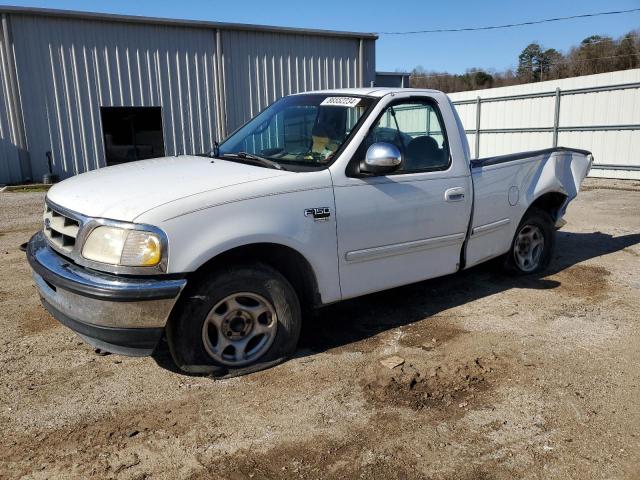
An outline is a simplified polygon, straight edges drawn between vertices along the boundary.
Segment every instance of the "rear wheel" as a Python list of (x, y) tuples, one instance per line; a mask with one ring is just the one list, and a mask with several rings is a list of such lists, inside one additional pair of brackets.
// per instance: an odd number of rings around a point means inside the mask
[(300, 332), (301, 318), (299, 301), (294, 290), (286, 279), (277, 271), (266, 265), (259, 264), (234, 267), (196, 279), (167, 327), (167, 336), (171, 353), (179, 368), (189, 373), (211, 373), (221, 375), (245, 373), (262, 369), (280, 362), (294, 352)]
[(550, 264), (555, 244), (555, 231), (552, 219), (547, 212), (532, 207), (522, 219), (516, 231), (510, 250), (505, 259), (505, 265), (508, 271), (518, 275), (525, 275), (537, 273), (545, 269)]

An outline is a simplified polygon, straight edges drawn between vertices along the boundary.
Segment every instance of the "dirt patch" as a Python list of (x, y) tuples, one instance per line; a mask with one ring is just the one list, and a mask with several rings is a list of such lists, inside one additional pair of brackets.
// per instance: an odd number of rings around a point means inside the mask
[(586, 186), (581, 188), (581, 191), (585, 192), (599, 190), (622, 191), (633, 192), (637, 192), (640, 190), (637, 185), (633, 185), (628, 187), (612, 186), (602, 187), (604, 186)]
[(214, 478), (237, 480), (249, 478), (262, 480), (273, 479), (346, 479), (350, 478), (403, 480), (411, 478), (424, 478), (410, 462), (397, 463), (399, 452), (377, 455), (366, 447), (374, 433), (364, 430), (351, 434), (348, 438), (341, 441), (325, 437), (319, 436), (308, 442), (286, 444), (280, 447), (263, 452), (253, 450), (241, 450), (232, 455), (218, 458), (206, 467), (206, 471)]
[(10, 234), (23, 233), (35, 233), (37, 229), (32, 226), (28, 226), (30, 227), (25, 227), (6, 230), (1, 230), (0, 232), (0, 236), (5, 236)]
[(441, 408), (457, 404), (458, 408), (464, 408), (474, 401), (475, 396), (482, 390), (487, 388), (495, 373), (499, 362), (496, 354), (485, 357), (478, 357), (466, 360), (447, 360), (429, 365), (425, 363), (406, 363), (393, 369), (381, 368), (376, 370), (373, 379), (363, 381), (363, 388), (368, 397), (375, 403), (385, 405), (402, 405), (415, 410), (432, 407)]
[(597, 301), (601, 300), (609, 294), (609, 285), (607, 279), (610, 275), (610, 271), (603, 267), (598, 266), (579, 264), (566, 269), (550, 278), (560, 282), (559, 291), (566, 294), (587, 299), (591, 301)]
[(19, 316), (19, 326), (26, 335), (42, 332), (49, 329), (58, 327), (60, 324), (41, 306), (33, 306), (25, 309)]
[(402, 328), (402, 335), (399, 340), (400, 346), (419, 348), (426, 350), (432, 350), (447, 343), (462, 334), (467, 332), (451, 324), (451, 320), (455, 321), (455, 316), (439, 315), (427, 319), (423, 321), (414, 323)]
[[(4, 454), (3, 461), (13, 465), (15, 476), (29, 474), (29, 468), (20, 467), (20, 462), (27, 458), (31, 463), (39, 465), (56, 465), (57, 468), (74, 467), (77, 472), (90, 476), (110, 476), (117, 473), (122, 462), (118, 462), (120, 456), (114, 453), (144, 444), (151, 437), (178, 438), (188, 433), (193, 426), (201, 423), (207, 427), (202, 429), (200, 437), (204, 436), (216, 424), (210, 413), (199, 408), (199, 402), (195, 397), (178, 402), (168, 402), (157, 406), (151, 411), (142, 407), (129, 411), (115, 411), (110, 415), (97, 419), (87, 419), (73, 425), (51, 430), (44, 430), (35, 435), (13, 435), (0, 439), (0, 446)], [(92, 448), (83, 452), (83, 466), (78, 465), (78, 455), (77, 446), (90, 441)], [(55, 445), (55, 449), (40, 449), (38, 445)]]
[(636, 181), (620, 180), (609, 179), (611, 180), (605, 180), (593, 178), (586, 178), (580, 189), (581, 192), (585, 192), (597, 190), (614, 191), (625, 191), (636, 192), (640, 191), (640, 182)]

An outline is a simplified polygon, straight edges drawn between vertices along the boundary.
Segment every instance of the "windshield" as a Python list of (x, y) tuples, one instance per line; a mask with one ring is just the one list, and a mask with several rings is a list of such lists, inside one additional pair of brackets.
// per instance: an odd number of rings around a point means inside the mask
[(336, 153), (354, 130), (372, 103), (372, 99), (354, 96), (346, 96), (326, 94), (307, 94), (284, 97), (274, 103), (234, 133), (219, 146), (218, 156), (224, 157), (253, 155), (282, 164), (317, 166), (324, 166), (332, 162)]

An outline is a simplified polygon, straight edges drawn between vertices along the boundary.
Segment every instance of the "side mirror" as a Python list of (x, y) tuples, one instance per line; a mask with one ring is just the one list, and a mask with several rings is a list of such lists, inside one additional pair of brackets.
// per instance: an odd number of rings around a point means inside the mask
[(360, 171), (364, 173), (382, 174), (391, 172), (399, 168), (402, 162), (402, 156), (400, 151), (394, 144), (383, 142), (377, 142), (370, 146), (366, 153), (364, 161), (361, 162)]

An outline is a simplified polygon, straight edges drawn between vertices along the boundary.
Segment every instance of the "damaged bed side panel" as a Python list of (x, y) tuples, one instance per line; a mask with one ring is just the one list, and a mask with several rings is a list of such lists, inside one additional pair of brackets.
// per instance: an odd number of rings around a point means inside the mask
[(576, 197), (582, 182), (587, 175), (592, 163), (592, 156), (588, 151), (560, 148), (537, 151), (473, 161), (471, 167), (474, 189), (474, 207), (469, 240), (467, 244), (466, 263), (467, 268), (507, 252), (519, 223), (527, 209), (538, 199), (547, 194), (558, 193), (564, 196), (565, 200), (558, 210), (554, 220), (559, 221), (565, 213), (568, 203)]

